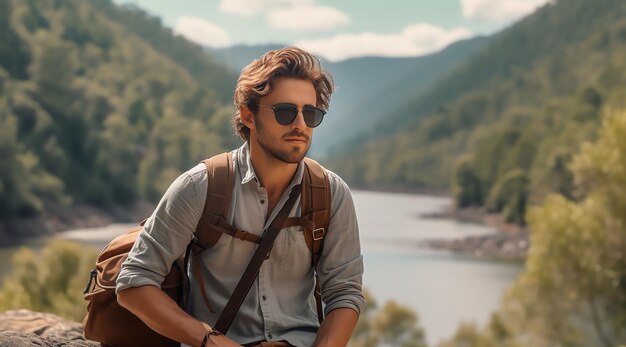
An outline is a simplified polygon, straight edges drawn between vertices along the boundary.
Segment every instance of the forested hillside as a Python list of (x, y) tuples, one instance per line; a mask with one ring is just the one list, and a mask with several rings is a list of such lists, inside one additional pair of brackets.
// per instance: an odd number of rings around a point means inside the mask
[(487, 204), (492, 211), (505, 211), (511, 221), (521, 222), (527, 201), (540, 201), (550, 190), (573, 197), (572, 176), (568, 164), (582, 142), (595, 138), (602, 109), (626, 108), (626, 2), (619, 0), (561, 0), (548, 4), (533, 14), (495, 36), (484, 49), (431, 89), (392, 114), (375, 131), (394, 134), (382, 139), (364, 144), (371, 137), (363, 136), (362, 141), (334, 160), (333, 167), (356, 183), (364, 185), (395, 184), (406, 186), (447, 187), (454, 178), (453, 190), (460, 206)]
[(206, 55), (201, 48), (175, 36), (161, 25), (159, 20), (133, 7), (117, 7), (108, 0), (86, 1), (19, 0), (15, 1), (0, 1), (0, 158), (0, 220), (37, 215), (50, 204), (86, 204), (104, 206), (129, 203), (141, 199), (155, 200), (172, 179), (195, 162), (239, 143), (228, 125), (233, 109), (227, 105), (236, 77), (228, 68)]

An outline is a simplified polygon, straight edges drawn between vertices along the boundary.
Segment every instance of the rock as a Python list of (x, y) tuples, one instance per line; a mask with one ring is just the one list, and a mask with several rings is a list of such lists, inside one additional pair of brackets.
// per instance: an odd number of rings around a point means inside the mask
[(506, 259), (519, 260), (524, 259), (529, 247), (529, 233), (526, 230), (518, 232), (500, 232), (479, 236), (472, 236), (459, 239), (434, 239), (422, 241), (419, 246), (435, 249), (448, 250), (457, 253), (465, 254), (485, 258)]
[(53, 314), (35, 312), (27, 310), (15, 310), (0, 313), (0, 347), (35, 346), (100, 346), (100, 344), (92, 341), (86, 340), (83, 335), (81, 324), (67, 320)]
[(56, 347), (60, 346), (79, 347), (99, 347), (100, 344), (92, 341), (80, 340), (69, 340), (62, 337), (52, 336), (44, 337), (37, 335), (34, 333), (24, 333), (12, 331), (4, 331), (0, 333), (0, 347), (28, 347), (33, 346)]

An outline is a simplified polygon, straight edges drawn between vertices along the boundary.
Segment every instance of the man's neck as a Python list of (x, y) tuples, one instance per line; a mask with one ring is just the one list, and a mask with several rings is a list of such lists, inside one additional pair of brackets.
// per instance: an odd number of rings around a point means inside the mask
[(260, 184), (267, 190), (270, 199), (275, 198), (280, 199), (284, 192), (291, 182), (297, 170), (298, 163), (294, 163), (292, 164), (281, 161), (265, 153), (262, 149), (250, 146), (250, 160)]

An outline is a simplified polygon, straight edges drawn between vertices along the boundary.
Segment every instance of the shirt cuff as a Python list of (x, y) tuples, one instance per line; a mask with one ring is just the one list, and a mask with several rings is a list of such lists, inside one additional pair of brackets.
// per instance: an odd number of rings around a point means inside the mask
[(349, 308), (355, 310), (359, 316), (365, 304), (365, 300), (362, 296), (360, 299), (353, 296), (342, 296), (335, 299), (334, 302), (324, 307), (324, 313), (326, 317), (332, 310), (340, 308)]
[(151, 285), (155, 286), (159, 288), (161, 287), (160, 283), (153, 279), (144, 276), (146, 275), (144, 274), (140, 275), (127, 275), (118, 279), (116, 282), (116, 295), (122, 290), (129, 288), (143, 286), (147, 285)]

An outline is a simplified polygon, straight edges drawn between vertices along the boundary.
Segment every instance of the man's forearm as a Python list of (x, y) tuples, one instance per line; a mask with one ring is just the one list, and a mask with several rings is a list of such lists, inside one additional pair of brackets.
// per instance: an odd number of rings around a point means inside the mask
[(358, 315), (355, 310), (348, 308), (339, 308), (331, 311), (322, 323), (318, 332), (314, 345), (316, 347), (333, 347), (346, 346), (358, 321)]
[(202, 340), (210, 328), (207, 325), (192, 317), (183, 310), (168, 296), (157, 287), (149, 285), (120, 290), (117, 300), (120, 305), (127, 309), (138, 317), (153, 330), (173, 340), (192, 346), (200, 346)]

